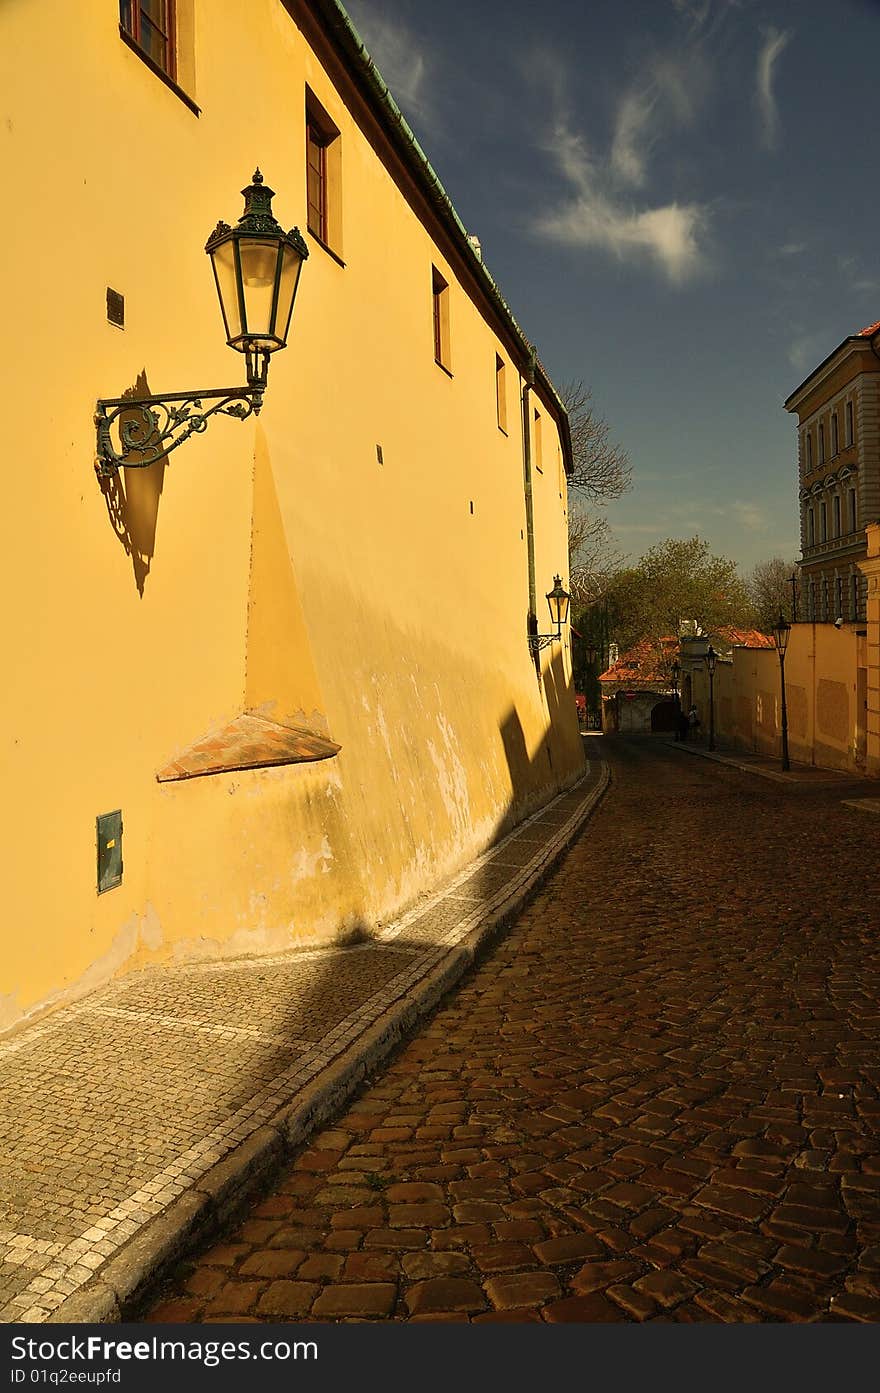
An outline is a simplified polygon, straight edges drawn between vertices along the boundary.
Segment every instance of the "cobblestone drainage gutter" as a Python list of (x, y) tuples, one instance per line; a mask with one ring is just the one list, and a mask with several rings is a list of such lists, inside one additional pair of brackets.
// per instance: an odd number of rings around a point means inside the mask
[[(594, 761), (581, 782), (543, 808), (475, 862), (477, 868), (506, 864), (505, 853), (518, 838), (535, 842), (535, 853), (519, 875), (511, 869), (504, 885), (479, 905), (462, 898), (460, 926), (445, 933), (438, 952), (430, 955), (423, 975), (361, 1032), (353, 1043), (283, 1105), (267, 1124), (260, 1126), (170, 1205), (147, 1223), (96, 1273), (96, 1277), (71, 1295), (47, 1317), (47, 1323), (105, 1323), (134, 1319), (165, 1274), (191, 1248), (203, 1242), (238, 1213), (248, 1196), (265, 1185), (314, 1130), (342, 1108), (368, 1072), (375, 1068), (454, 985), (487, 947), (516, 917), (578, 835), (609, 785), (608, 765)], [(382, 935), (387, 940), (405, 932), (406, 924), (426, 910), (422, 904)], [(446, 900), (476, 868), (471, 865), (431, 900)]]

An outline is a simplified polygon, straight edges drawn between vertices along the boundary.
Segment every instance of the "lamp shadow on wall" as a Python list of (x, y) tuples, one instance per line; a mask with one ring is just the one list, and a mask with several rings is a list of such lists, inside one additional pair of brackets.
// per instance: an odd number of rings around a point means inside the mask
[[(143, 598), (146, 582), (154, 559), (159, 502), (163, 489), (167, 460), (163, 458), (148, 465), (118, 469), (111, 475), (99, 480), (111, 525), (126, 554), (131, 558), (134, 577), (139, 596)], [(141, 371), (135, 383), (122, 396), (142, 397), (150, 395), (146, 373)]]

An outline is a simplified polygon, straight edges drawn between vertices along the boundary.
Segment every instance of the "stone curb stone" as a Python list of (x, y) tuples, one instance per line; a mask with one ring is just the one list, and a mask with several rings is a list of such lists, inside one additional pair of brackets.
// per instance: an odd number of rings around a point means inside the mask
[[(95, 1280), (72, 1294), (47, 1319), (47, 1323), (103, 1324), (135, 1319), (146, 1297), (187, 1248), (203, 1241), (287, 1160), (306, 1138), (351, 1097), (362, 1080), (446, 994), (522, 910), (581, 831), (611, 783), (609, 765), (600, 761), (596, 783), (563, 841), (553, 840), (528, 878), (459, 943), (445, 950), (443, 960), (430, 967), (414, 986), (361, 1032), (356, 1041), (256, 1132), (227, 1155), (167, 1209), (148, 1222), (97, 1274)], [(556, 796), (572, 793), (569, 787)]]

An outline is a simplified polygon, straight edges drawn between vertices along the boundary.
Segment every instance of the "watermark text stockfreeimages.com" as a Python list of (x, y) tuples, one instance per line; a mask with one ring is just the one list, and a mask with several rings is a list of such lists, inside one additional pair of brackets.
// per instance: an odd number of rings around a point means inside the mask
[[(318, 1360), (318, 1346), (316, 1341), (192, 1341), (164, 1339), (158, 1336), (137, 1340), (115, 1339), (97, 1335), (67, 1336), (57, 1340), (16, 1336), (11, 1340), (11, 1358), (14, 1365), (10, 1380), (13, 1384), (29, 1382), (119, 1382), (120, 1369), (80, 1371), (44, 1369), (43, 1364), (69, 1363), (83, 1361), (93, 1363), (164, 1362), (199, 1363), (209, 1368), (236, 1361), (264, 1361)], [(61, 1374), (57, 1379), (49, 1377), (50, 1373)]]

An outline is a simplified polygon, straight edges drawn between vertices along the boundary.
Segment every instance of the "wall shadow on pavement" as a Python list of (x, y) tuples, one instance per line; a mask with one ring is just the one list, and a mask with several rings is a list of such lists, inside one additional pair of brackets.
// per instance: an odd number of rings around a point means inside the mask
[[(466, 875), (466, 861), (452, 877), (459, 883), (420, 913), (411, 905), (404, 931), (385, 943), (365, 920), (348, 927), (358, 942), (332, 947), (315, 957), (315, 949), (274, 955), (281, 963), (258, 957), (241, 960), (240, 974), (232, 960), (154, 968), (116, 980), (89, 999), (97, 1009), (108, 1007), (120, 1029), (123, 1017), (148, 1015), (161, 1024), (151, 1033), (133, 1025), (129, 1049), (111, 1058), (97, 1045), (93, 1062), (79, 1054), (81, 1108), (73, 1120), (63, 1097), (42, 1099), (55, 1121), (43, 1142), (43, 1161), (32, 1205), (22, 1193), (21, 1231), (29, 1233), (40, 1198), (62, 1183), (73, 1152), (83, 1158), (81, 1185), (87, 1189), (84, 1206), (92, 1225), (102, 1204), (110, 1211), (120, 1199), (108, 1191), (99, 1166), (89, 1170), (95, 1139), (114, 1145), (115, 1170), (131, 1177), (131, 1194), (163, 1172), (144, 1173), (144, 1151), (157, 1169), (168, 1150), (185, 1149), (194, 1114), (203, 1116), (205, 1132), (229, 1122), (227, 1157), (237, 1146), (235, 1113), (301, 1059), (306, 1044), (319, 1047), (324, 1036), (385, 988), (389, 999), (375, 1003), (377, 1015), (414, 986), (412, 981), (394, 985), (464, 919), (474, 925), (540, 848), (540, 842), (528, 836)], [(513, 705), (499, 722), (498, 735), (512, 790), (487, 850), (565, 788), (565, 753), (570, 740), (583, 760), (573, 695), (559, 654), (542, 674), (548, 717), (553, 723), (531, 748), (520, 715)], [(244, 1172), (236, 1209), (206, 1219), (187, 1245), (191, 1252), (214, 1240), (219, 1229), (228, 1229), (247, 1208), (249, 1196), (266, 1190), (272, 1174)], [(154, 1298), (160, 1285), (177, 1280), (167, 1267), (156, 1273), (124, 1314), (130, 1315)], [(341, 1110), (362, 1085), (366, 1068), (352, 1070), (350, 1084), (335, 1094), (332, 1113)], [(139, 1046), (136, 1097), (125, 1060)], [(345, 1048), (357, 1048), (357, 1036), (326, 1049), (328, 1064)], [(385, 1067), (403, 1037), (369, 1065), (370, 1071)], [(575, 782), (584, 767), (569, 760), (568, 784)], [(570, 733), (561, 728), (564, 702), (570, 701)], [(165, 1146), (143, 1145), (158, 1133), (168, 1139)], [(425, 888), (426, 901), (443, 889), (437, 885)], [(189, 1094), (180, 1088), (181, 1068), (185, 1068)], [(41, 1274), (24, 1269), (23, 1283)], [(316, 1118), (316, 1126), (326, 1125), (333, 1114)], [(206, 1040), (205, 1031), (217, 1035), (213, 1048)], [(553, 823), (540, 827), (550, 836), (556, 829)], [(239, 1060), (230, 1076), (230, 1053)], [(167, 1049), (178, 1051), (169, 1066)], [(101, 1282), (101, 1268), (90, 1281)]]

